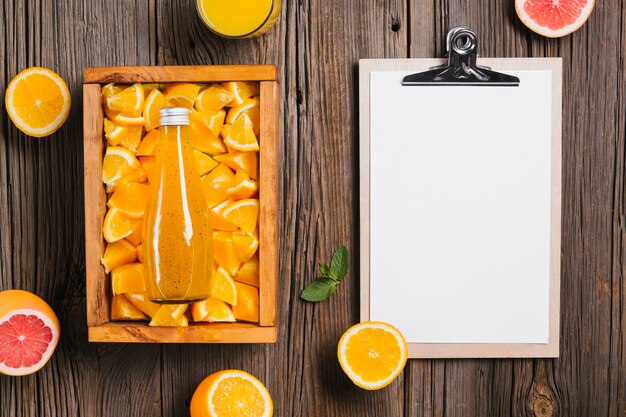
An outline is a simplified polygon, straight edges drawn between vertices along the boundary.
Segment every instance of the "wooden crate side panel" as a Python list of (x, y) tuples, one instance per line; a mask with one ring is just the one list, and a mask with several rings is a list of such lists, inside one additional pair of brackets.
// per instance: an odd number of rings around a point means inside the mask
[(277, 71), (275, 65), (217, 65), (215, 66), (160, 66), (118, 67), (98, 67), (85, 69), (84, 78), (84, 83), (126, 83), (149, 82), (211, 82), (234, 81), (264, 81), (277, 79)]
[(84, 147), (85, 242), (86, 272), (87, 321), (89, 326), (102, 324), (109, 321), (109, 313), (108, 280), (100, 261), (104, 248), (104, 241), (102, 233), (102, 223), (106, 201), (106, 194), (101, 181), (103, 146), (102, 134), (103, 130), (103, 112), (101, 104), (101, 89), (99, 84), (88, 84), (83, 86), (83, 113)]
[(262, 327), (257, 325), (241, 323), (222, 324), (218, 323), (212, 324), (194, 324), (187, 327), (151, 327), (147, 325), (133, 322), (125, 323), (115, 322), (89, 327), (89, 341), (94, 342), (135, 343), (272, 343), (276, 342), (277, 329), (273, 327)]
[(279, 161), (278, 142), (278, 113), (279, 109), (278, 94), (278, 83), (274, 81), (261, 82), (260, 99), (261, 103), (260, 156), (260, 242), (259, 246), (260, 256), (260, 318), (259, 325), (264, 326), (274, 326), (276, 322), (278, 267), (278, 252), (277, 225), (278, 213), (278, 171)]

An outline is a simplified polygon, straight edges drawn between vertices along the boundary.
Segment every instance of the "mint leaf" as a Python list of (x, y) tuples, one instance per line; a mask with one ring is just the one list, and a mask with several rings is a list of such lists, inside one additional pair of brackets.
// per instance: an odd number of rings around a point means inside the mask
[(326, 299), (336, 291), (337, 283), (329, 278), (321, 278), (314, 281), (310, 284), (303, 290), (301, 294), (301, 298), (307, 301), (313, 302), (317, 302), (322, 301)]
[(330, 267), (326, 264), (324, 263), (320, 263), (319, 266), (321, 276), (325, 278), (329, 278), (332, 279)]
[(350, 261), (349, 258), (349, 252), (345, 246), (340, 246), (334, 253), (331, 261), (330, 270), (332, 277), (335, 281), (340, 282), (345, 276), (348, 270)]

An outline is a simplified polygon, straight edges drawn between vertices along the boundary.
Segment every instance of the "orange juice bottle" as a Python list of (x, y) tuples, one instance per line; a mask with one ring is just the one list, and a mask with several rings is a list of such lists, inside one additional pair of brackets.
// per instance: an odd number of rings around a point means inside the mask
[(192, 147), (189, 138), (189, 109), (177, 108), (163, 108), (160, 112), (161, 134), (157, 145), (156, 162), (157, 181), (151, 185), (151, 192), (143, 227), (143, 256), (147, 273), (146, 284), (149, 298), (156, 303), (187, 303), (207, 298), (210, 294), (208, 282), (213, 270), (212, 230)]
[(232, 38), (246, 38), (259, 36), (269, 30), (275, 23), (280, 15), (281, 7), (281, 0), (197, 0), (197, 9), (200, 16), (207, 27), (220, 36)]

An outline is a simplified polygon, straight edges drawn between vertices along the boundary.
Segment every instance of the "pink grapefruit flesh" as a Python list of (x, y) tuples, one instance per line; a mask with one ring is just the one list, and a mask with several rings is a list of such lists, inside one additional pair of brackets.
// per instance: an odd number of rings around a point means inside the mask
[(54, 352), (59, 339), (60, 328), (57, 316), (47, 303), (32, 293), (17, 290), (0, 291), (0, 373), (15, 376), (27, 375), (36, 372), (46, 364)]
[(541, 35), (548, 37), (560, 37), (565, 36), (579, 29), (588, 19), (594, 6), (594, 0), (515, 0), (516, 11), (521, 21), (531, 30)]

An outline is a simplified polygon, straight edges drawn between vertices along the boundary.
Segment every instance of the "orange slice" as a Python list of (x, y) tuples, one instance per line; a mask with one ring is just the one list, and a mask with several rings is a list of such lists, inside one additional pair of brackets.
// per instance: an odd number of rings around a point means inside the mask
[(157, 174), (156, 157), (150, 156), (142, 156), (138, 158), (141, 165), (142, 170), (146, 173), (148, 180), (150, 184), (155, 184), (157, 181)]
[(177, 84), (172, 84), (167, 87), (165, 91), (165, 96), (168, 106), (173, 107), (184, 107), (190, 109), (192, 109), (199, 92), (201, 86), (189, 83), (179, 83)]
[(146, 277), (146, 272), (142, 263), (133, 263), (131, 264), (123, 265), (113, 269), (111, 273), (112, 285), (112, 290), (114, 295), (125, 293), (138, 293), (146, 291), (145, 281)]
[(242, 113), (231, 126), (224, 139), (224, 143), (234, 149), (247, 152), (259, 150), (259, 146), (256, 135), (255, 135), (252, 122), (248, 116)]
[(153, 89), (147, 97), (145, 101), (145, 106), (143, 112), (144, 124), (146, 131), (151, 131), (160, 125), (160, 117), (159, 113), (160, 109), (168, 106), (167, 100), (164, 94), (157, 89)]
[(218, 84), (214, 84), (200, 92), (196, 99), (195, 105), (197, 109), (201, 111), (208, 110), (219, 110), (230, 103), (235, 96), (230, 92)]
[(5, 97), (5, 105), (9, 116), (17, 128), (29, 136), (38, 137), (48, 136), (58, 130), (66, 120), (69, 114), (71, 99), (67, 86), (61, 77), (49, 69), (38, 67), (31, 67), (17, 74), (11, 81), (7, 87)]
[(245, 82), (237, 81), (235, 82), (229, 82), (223, 83), (223, 87), (228, 91), (232, 93), (234, 97), (231, 105), (241, 105), (248, 98), (259, 94), (260, 90), (259, 83), (253, 82)]
[(143, 116), (130, 116), (120, 113), (112, 116), (108, 115), (106, 116), (111, 118), (114, 122), (122, 126), (131, 127), (141, 127), (145, 124), (145, 120)]
[(128, 149), (134, 153), (137, 149), (140, 143), (142, 135), (143, 129), (142, 127), (125, 127), (126, 131), (119, 144), (120, 145)]
[(237, 301), (235, 305), (233, 305), (233, 313), (237, 321), (245, 321), (259, 323), (259, 292), (258, 288), (245, 284), (239, 282), (235, 282), (235, 286), (237, 291)]
[(209, 281), (209, 285), (211, 297), (216, 298), (232, 305), (236, 304), (237, 300), (237, 292), (234, 281), (229, 273), (223, 267), (219, 266), (216, 270)]
[(127, 184), (135, 182), (139, 183), (143, 183), (147, 181), (148, 177), (146, 173), (143, 169), (139, 168), (134, 170), (115, 181), (110, 184), (107, 184), (107, 193), (113, 193), (117, 188)]
[(201, 178), (201, 182), (207, 204), (210, 208), (215, 206), (222, 202), (226, 197), (226, 191), (230, 188), (235, 175), (226, 165), (221, 164), (215, 168), (207, 175)]
[(127, 128), (118, 125), (106, 118), (104, 120), (104, 126), (105, 136), (109, 145), (113, 146), (117, 146), (125, 135), (127, 131)]
[(139, 162), (131, 151), (123, 147), (107, 147), (103, 162), (103, 168), (102, 181), (107, 185), (112, 183), (140, 167)]
[(212, 374), (202, 381), (194, 393), (190, 405), (190, 411), (191, 417), (272, 417), (273, 413), (273, 403), (269, 392), (262, 382), (248, 373), (240, 370), (224, 370)]
[(237, 272), (241, 263), (236, 253), (232, 237), (232, 232), (220, 231), (213, 231), (213, 245), (214, 253), (213, 251), (215, 262), (222, 267), (232, 276)]
[(146, 320), (149, 318), (133, 304), (122, 294), (117, 294), (119, 295), (114, 295), (111, 301), (111, 320)]
[(222, 127), (220, 131), (220, 136), (224, 139), (227, 135), (232, 125), (230, 124), (225, 123)]
[(189, 133), (192, 146), (197, 150), (210, 155), (218, 155), (226, 152), (226, 147), (220, 138), (213, 134), (213, 133), (199, 114), (199, 112), (193, 111), (189, 114), (190, 124)]
[(233, 231), (237, 230), (237, 226), (226, 220), (223, 216), (223, 212), (225, 208), (229, 206), (233, 201), (229, 199), (227, 199), (222, 202), (216, 206), (211, 209), (209, 213), (209, 218), (212, 226), (214, 230), (219, 231)]
[(129, 217), (139, 218), (143, 216), (147, 205), (150, 193), (150, 188), (148, 184), (133, 183), (129, 183), (117, 188), (107, 203), (107, 207), (115, 207)]
[(196, 164), (196, 168), (200, 176), (204, 176), (206, 174), (210, 172), (217, 167), (219, 163), (209, 156), (199, 151), (194, 150), (194, 155)]
[(390, 384), (403, 370), (408, 356), (408, 349), (405, 339), (397, 329), (388, 323), (380, 322), (363, 322), (349, 328), (340, 339), (338, 346), (338, 356), (341, 367), (351, 380), (358, 386), (367, 390), (373, 390), (380, 389)]
[(153, 317), (157, 312), (162, 305), (160, 305), (149, 300), (146, 293), (136, 293), (134, 294), (128, 293), (124, 295), (129, 301), (141, 311), (150, 317)]
[(128, 116), (137, 116), (141, 115), (145, 99), (143, 87), (138, 83), (137, 83), (107, 98), (106, 99), (106, 104), (109, 109), (114, 111), (123, 113)]
[(157, 143), (160, 137), (160, 132), (157, 128), (148, 133), (144, 136), (135, 152), (135, 156), (155, 156)]
[(225, 208), (222, 214), (226, 220), (239, 227), (244, 233), (252, 233), (256, 227), (259, 210), (259, 201), (256, 199), (244, 199), (234, 202)]
[(234, 151), (224, 154), (215, 156), (214, 159), (219, 162), (224, 164), (235, 171), (242, 170), (252, 179), (257, 180), (258, 178), (258, 153), (254, 152), (246, 152)]
[(238, 170), (232, 182), (231, 187), (226, 190), (226, 195), (230, 198), (234, 200), (250, 198), (256, 196), (258, 189), (258, 184), (250, 179), (248, 175), (242, 170)]
[(226, 114), (224, 110), (207, 110), (203, 111), (193, 111), (196, 122), (200, 123), (212, 133), (215, 137), (219, 136), (221, 130), (224, 123), (224, 119)]
[(257, 250), (259, 245), (259, 241), (257, 236), (256, 236), (238, 231), (232, 233), (232, 237), (233, 247), (238, 260), (242, 262), (246, 262), (255, 254)]
[[(147, 97), (153, 90), (158, 89), (160, 88), (160, 84), (156, 83), (141, 83), (142, 87), (144, 90), (144, 95)], [(145, 104), (144, 107), (145, 109)]]
[(142, 244), (141, 244), (136, 247), (137, 254), (137, 258), (139, 262), (143, 263), (143, 255)]
[[(259, 109), (260, 103), (259, 96), (246, 99), (243, 103), (237, 106), (230, 108), (226, 117), (225, 122), (229, 124), (233, 124), (236, 120), (240, 114), (245, 113), (251, 120), (254, 126), (258, 128), (260, 120), (260, 114)], [(259, 134), (256, 131), (255, 134)]]
[(134, 262), (137, 258), (137, 248), (125, 239), (122, 239), (115, 242), (107, 244), (105, 251), (101, 259), (101, 262), (105, 269), (105, 272), (108, 273), (119, 266)]
[(192, 304), (191, 309), (193, 320), (197, 322), (201, 321), (210, 322), (234, 322), (235, 320), (232, 309), (226, 302), (214, 297), (209, 297), (208, 299), (198, 302)]
[(252, 258), (242, 264), (237, 272), (232, 279), (259, 288), (259, 262), (258, 258), (255, 254)]
[(143, 239), (142, 235), (142, 231), (143, 219), (133, 219), (134, 221), (131, 226), (132, 233), (125, 238), (133, 244), (133, 245), (137, 246), (141, 244)]
[(188, 309), (188, 304), (167, 304), (161, 306), (153, 317), (148, 326), (184, 327), (188, 327), (188, 320), (184, 313)]
[(117, 85), (113, 83), (109, 83), (101, 88), (101, 95), (104, 100), (105, 105), (106, 103), (106, 99), (107, 99), (117, 94), (123, 90), (124, 90), (124, 87)]
[(124, 215), (118, 208), (112, 208), (108, 210), (103, 223), (103, 235), (107, 242), (111, 243), (130, 236), (133, 232), (133, 219)]

